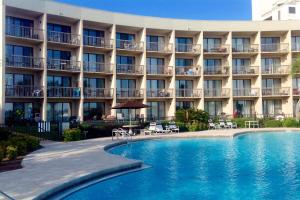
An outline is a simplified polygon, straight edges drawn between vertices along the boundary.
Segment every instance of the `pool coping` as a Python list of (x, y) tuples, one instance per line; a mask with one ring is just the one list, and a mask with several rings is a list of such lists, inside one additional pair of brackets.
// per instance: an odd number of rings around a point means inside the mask
[[(300, 133), (300, 128), (267, 128), (263, 129), (240, 129), (218, 130), (212, 130), (200, 132), (187, 133), (173, 134), (164, 135), (144, 136), (135, 136), (131, 141), (117, 140), (113, 141), (109, 138), (103, 139), (94, 139), (85, 142), (101, 141), (105, 144), (98, 149), (100, 154), (107, 154), (109, 159), (119, 159), (121, 162), (112, 167), (108, 168), (100, 169), (92, 173), (87, 174), (83, 176), (78, 175), (66, 182), (62, 180), (61, 184), (51, 187), (45, 191), (37, 192), (31, 196), (26, 197), (26, 199), (33, 199), (38, 200), (43, 199), (47, 199), (56, 195), (68, 189), (69, 190), (74, 187), (89, 183), (96, 179), (102, 180), (109, 176), (112, 177), (120, 175), (120, 173), (124, 174), (129, 173), (135, 170), (137, 171), (141, 170), (144, 164), (143, 160), (136, 160), (112, 154), (106, 151), (110, 149), (121, 145), (128, 144), (128, 142), (136, 142), (148, 140), (173, 139), (205, 138), (233, 138), (242, 135), (251, 133), (264, 132), (291, 132), (295, 131)], [(80, 142), (74, 142), (74, 146), (81, 143)], [(28, 166), (22, 164), (24, 168), (28, 167)], [(226, 131), (226, 134), (222, 133)], [(73, 149), (68, 149), (71, 151)], [(10, 194), (7, 192), (8, 196)], [(6, 192), (5, 190), (2, 192)], [(1, 173), (0, 178), (1, 180)]]

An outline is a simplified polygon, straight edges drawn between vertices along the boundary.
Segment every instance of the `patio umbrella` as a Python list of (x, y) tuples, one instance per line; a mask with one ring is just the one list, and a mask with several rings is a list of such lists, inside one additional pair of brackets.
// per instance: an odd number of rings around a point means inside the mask
[[(117, 105), (111, 108), (114, 109), (138, 109), (147, 108), (151, 107), (138, 101), (126, 101), (128, 102), (120, 103)], [(130, 113), (130, 126), (131, 124), (131, 111)]]

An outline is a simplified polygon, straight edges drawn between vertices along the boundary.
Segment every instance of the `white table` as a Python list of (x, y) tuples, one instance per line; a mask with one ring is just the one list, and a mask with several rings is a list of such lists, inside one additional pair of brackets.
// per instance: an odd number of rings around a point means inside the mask
[(245, 121), (245, 127), (248, 128), (259, 128), (259, 122), (257, 121)]

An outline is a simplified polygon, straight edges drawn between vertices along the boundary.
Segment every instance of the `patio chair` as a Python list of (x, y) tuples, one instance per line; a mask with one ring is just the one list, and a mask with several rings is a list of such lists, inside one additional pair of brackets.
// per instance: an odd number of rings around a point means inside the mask
[(160, 124), (156, 124), (155, 134), (156, 133), (162, 133), (163, 134), (172, 132), (169, 130), (164, 130), (162, 125)]
[(117, 113), (117, 121), (120, 122), (124, 122), (124, 117), (122, 113)]
[(148, 135), (153, 135), (151, 134), (155, 133), (156, 129), (156, 124), (157, 123), (153, 122), (149, 124), (151, 125), (144, 131), (145, 135), (150, 134)]
[(169, 122), (169, 124), (166, 128), (166, 130), (168, 130), (172, 132), (179, 133), (180, 129), (179, 131), (179, 127), (176, 126), (175, 122)]
[(237, 126), (236, 122), (228, 121), (227, 120), (226, 124), (228, 128), (232, 128), (236, 129), (237, 127)]
[(229, 126), (223, 121), (219, 121), (219, 124), (220, 128), (229, 128)]

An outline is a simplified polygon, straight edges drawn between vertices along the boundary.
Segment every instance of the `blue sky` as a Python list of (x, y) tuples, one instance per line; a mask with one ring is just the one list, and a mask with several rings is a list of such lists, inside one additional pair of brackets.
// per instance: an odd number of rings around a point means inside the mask
[(100, 9), (112, 11), (129, 13), (142, 15), (163, 17), (180, 18), (190, 19), (217, 20), (251, 20), (251, 0), (56, 0), (58, 1), (77, 5)]

